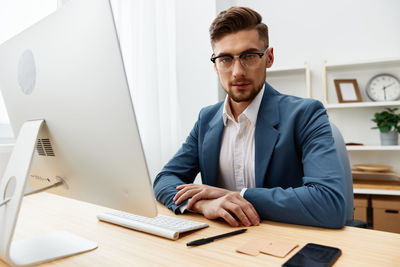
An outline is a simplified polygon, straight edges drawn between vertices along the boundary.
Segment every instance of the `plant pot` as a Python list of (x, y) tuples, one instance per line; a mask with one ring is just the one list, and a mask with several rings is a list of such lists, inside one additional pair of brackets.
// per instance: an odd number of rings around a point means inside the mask
[(381, 145), (384, 146), (394, 145), (398, 145), (398, 132), (396, 131), (388, 131), (390, 132), (382, 133), (381, 131), (380, 135)]

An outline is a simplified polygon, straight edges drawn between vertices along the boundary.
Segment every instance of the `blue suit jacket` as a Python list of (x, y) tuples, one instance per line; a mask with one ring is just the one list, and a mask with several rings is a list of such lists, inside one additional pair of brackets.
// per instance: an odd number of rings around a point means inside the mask
[[(280, 94), (266, 83), (265, 89), (257, 119), (255, 133), (255, 170), (256, 188), (247, 189), (244, 196), (255, 208), (262, 219), (274, 220), (298, 224), (319, 226), (333, 228), (339, 228), (343, 226), (346, 220), (345, 185), (345, 176), (343, 168), (335, 147), (326, 111), (319, 101)], [(223, 107), (223, 101), (200, 110), (198, 120), (185, 142), (176, 154), (165, 166), (155, 179), (153, 187), (157, 199), (178, 214), (179, 210), (172, 199), (177, 192), (176, 186), (185, 183), (192, 183), (199, 171), (201, 173), (202, 183), (212, 186), (217, 186), (220, 147), (224, 126), (222, 117)]]

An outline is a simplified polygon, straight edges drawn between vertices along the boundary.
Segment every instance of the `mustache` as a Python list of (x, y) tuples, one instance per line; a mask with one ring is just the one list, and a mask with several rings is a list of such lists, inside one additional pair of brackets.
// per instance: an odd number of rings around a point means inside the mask
[(232, 84), (243, 83), (251, 83), (251, 81), (246, 79), (240, 79), (236, 80), (234, 80), (230, 83)]

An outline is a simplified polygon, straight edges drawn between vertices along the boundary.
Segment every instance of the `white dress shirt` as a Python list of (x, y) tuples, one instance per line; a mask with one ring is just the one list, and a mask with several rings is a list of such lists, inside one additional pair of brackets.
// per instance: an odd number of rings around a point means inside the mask
[(224, 103), (223, 119), (225, 127), (223, 131), (219, 159), (219, 176), (217, 186), (223, 188), (233, 191), (241, 191), (242, 196), (247, 188), (255, 188), (255, 145), (254, 136), (258, 112), (264, 92), (264, 86), (247, 108), (238, 116), (238, 121), (236, 122), (233, 116), (229, 103), (229, 97), (227, 96)]

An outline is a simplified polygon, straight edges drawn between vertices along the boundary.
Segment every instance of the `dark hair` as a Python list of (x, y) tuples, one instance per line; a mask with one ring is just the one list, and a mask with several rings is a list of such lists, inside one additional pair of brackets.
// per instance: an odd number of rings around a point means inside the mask
[(262, 22), (262, 16), (257, 12), (247, 7), (232, 7), (226, 10), (221, 11), (212, 23), (209, 29), (210, 36), (212, 47), (215, 42), (227, 34), (235, 33), (241, 30), (246, 30), (257, 29), (260, 39), (265, 41), (264, 42), (267, 47), (269, 43), (268, 34), (268, 26)]

